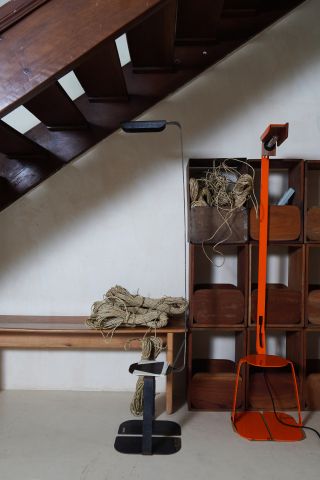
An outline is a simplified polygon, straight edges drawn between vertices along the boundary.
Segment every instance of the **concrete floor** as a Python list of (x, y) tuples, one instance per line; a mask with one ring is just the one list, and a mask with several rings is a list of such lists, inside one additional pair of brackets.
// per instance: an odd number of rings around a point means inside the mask
[[(120, 454), (114, 450), (113, 446), (118, 426), (121, 422), (130, 418), (129, 405), (131, 393), (89, 392), (39, 392), (8, 391), (0, 393), (0, 480), (90, 480), (137, 479), (154, 480), (172, 478), (176, 480), (206, 480), (214, 478), (221, 480), (237, 479), (252, 480), (319, 479), (320, 465), (320, 440), (310, 431), (304, 441), (290, 444), (249, 442), (236, 435), (232, 430), (228, 413), (207, 413), (189, 412), (185, 407), (169, 418), (180, 423), (182, 427), (182, 450), (175, 455), (146, 457)], [(320, 428), (320, 412), (307, 415), (309, 425)], [(157, 410), (161, 418), (168, 418), (163, 414), (164, 400), (161, 394), (157, 399)]]

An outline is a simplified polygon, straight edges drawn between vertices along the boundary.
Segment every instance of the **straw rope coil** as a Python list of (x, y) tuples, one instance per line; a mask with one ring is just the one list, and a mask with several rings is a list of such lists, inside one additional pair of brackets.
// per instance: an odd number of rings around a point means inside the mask
[(120, 286), (115, 286), (106, 292), (102, 301), (94, 302), (91, 315), (86, 322), (89, 327), (101, 330), (112, 330), (121, 326), (127, 327), (146, 326), (152, 328), (159, 328), (167, 326), (169, 316), (180, 315), (185, 312), (187, 305), (186, 300), (181, 297), (163, 297), (159, 299), (154, 299), (135, 294), (131, 294), (124, 288)]

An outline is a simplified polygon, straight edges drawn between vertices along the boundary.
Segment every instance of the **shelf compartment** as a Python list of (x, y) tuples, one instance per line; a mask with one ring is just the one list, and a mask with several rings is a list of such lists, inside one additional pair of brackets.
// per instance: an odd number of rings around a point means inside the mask
[(320, 171), (320, 160), (310, 160), (305, 162), (305, 213), (305, 242), (320, 242)]
[[(273, 395), (276, 408), (280, 410), (285, 409), (297, 409), (295, 393), (291, 370), (289, 366), (284, 368), (271, 368), (265, 369), (250, 366), (248, 369), (247, 394), (247, 409), (253, 409), (272, 410), (272, 402), (265, 382), (264, 373), (266, 371)], [(299, 394), (301, 399), (302, 385), (303, 359), (303, 348), (302, 329), (294, 330), (270, 329), (267, 329), (267, 353), (272, 354), (279, 355), (293, 361), (297, 378)], [(255, 330), (251, 329), (248, 332), (248, 339), (249, 353), (255, 353)]]
[(305, 394), (305, 405), (308, 410), (320, 410), (320, 328), (314, 329), (305, 329), (305, 353), (306, 351), (305, 380), (304, 388)]
[[(241, 356), (245, 354), (246, 337), (244, 329), (235, 332), (219, 331), (197, 331), (192, 333), (191, 350), (192, 352), (192, 344), (196, 343), (196, 339), (201, 337), (201, 346), (198, 353), (194, 347), (193, 356), (199, 355), (202, 357), (206, 354), (209, 358), (194, 358), (190, 354), (189, 367), (189, 383), (188, 396), (189, 408), (197, 410), (218, 411), (222, 411), (231, 410), (236, 377), (236, 364)], [(208, 345), (210, 341), (224, 340), (220, 336), (229, 342), (229, 353), (234, 358), (210, 358), (215, 352), (208, 352)], [(244, 406), (244, 388), (245, 384), (243, 376), (241, 376), (239, 386), (239, 392), (237, 403), (237, 408), (241, 410)], [(218, 356), (222, 354), (220, 347), (220, 352), (216, 352)], [(230, 339), (232, 344), (230, 353)]]
[[(270, 205), (269, 210), (268, 237), (269, 241), (292, 241), (299, 240), (301, 232), (301, 216), (300, 209), (295, 205), (286, 205), (284, 206)], [(254, 240), (259, 240), (259, 220), (254, 209), (250, 209), (250, 237)]]
[(320, 245), (307, 245), (306, 250), (306, 290), (305, 292), (306, 306), (305, 310), (306, 314), (306, 322), (307, 326), (317, 325), (320, 326), (320, 273), (319, 269), (320, 261)]
[[(209, 359), (201, 359), (197, 361), (197, 364), (193, 367), (200, 370), (193, 373), (191, 384), (191, 407), (195, 409), (206, 410), (231, 410), (236, 377), (235, 370), (235, 363), (229, 360)], [(239, 378), (239, 389), (242, 389), (242, 377)], [(241, 408), (241, 400), (239, 397), (237, 404), (237, 408)]]
[(224, 240), (228, 243), (245, 243), (248, 239), (248, 218), (247, 209), (241, 209), (236, 212), (234, 212), (228, 221), (229, 226), (232, 232), (232, 235), (227, 225), (222, 226), (223, 222), (223, 219), (216, 207), (206, 207), (198, 206), (190, 209), (189, 216), (189, 242), (197, 244), (205, 243), (208, 244), (214, 244)]
[[(244, 243), (248, 241), (248, 210), (245, 205), (243, 208), (239, 209), (233, 213), (228, 221), (230, 229), (227, 224), (223, 225), (223, 211), (220, 212), (216, 207), (208, 206), (197, 206), (191, 207), (190, 191), (188, 187), (188, 206), (189, 242), (197, 244), (215, 244), (222, 241), (227, 244)], [(226, 159), (190, 159), (188, 167), (188, 185), (191, 178), (199, 179), (205, 177), (207, 171), (211, 170), (214, 165), (220, 164)], [(228, 165), (236, 168), (240, 173), (244, 173), (248, 170), (245, 165), (235, 161), (229, 160)]]
[[(303, 302), (304, 296), (303, 290), (304, 286), (304, 247), (295, 245), (277, 245), (273, 244), (268, 247), (268, 267), (266, 301), (266, 325), (284, 326), (284, 327), (304, 325), (304, 306)], [(258, 257), (258, 245), (251, 245), (250, 250), (251, 277), (250, 288), (250, 298), (251, 300), (249, 325), (255, 325), (257, 312), (257, 279)]]
[[(190, 245), (190, 312), (191, 326), (196, 327), (234, 327), (246, 324), (247, 313), (248, 265), (248, 245), (230, 245), (218, 246), (222, 256), (216, 254), (212, 256), (213, 264), (206, 257), (201, 246)], [(209, 256), (211, 247), (206, 247), (206, 251)]]
[[(303, 160), (279, 159), (270, 159), (269, 184), (269, 200), (270, 204), (269, 211), (269, 241), (279, 242), (280, 241), (303, 242), (303, 227), (304, 177), (304, 164)], [(252, 240), (259, 240), (259, 220), (256, 216), (255, 210), (251, 207), (249, 218), (249, 235)], [(258, 199), (260, 195), (261, 160), (249, 160), (255, 171), (255, 192)], [(279, 206), (276, 204), (283, 194), (290, 186), (296, 191), (289, 205)]]
[(197, 285), (193, 296), (194, 312), (193, 317), (194, 323), (204, 325), (218, 325), (222, 323), (226, 325), (232, 325), (244, 323), (245, 311), (245, 300), (242, 291), (233, 285), (225, 284), (221, 284), (219, 285)]

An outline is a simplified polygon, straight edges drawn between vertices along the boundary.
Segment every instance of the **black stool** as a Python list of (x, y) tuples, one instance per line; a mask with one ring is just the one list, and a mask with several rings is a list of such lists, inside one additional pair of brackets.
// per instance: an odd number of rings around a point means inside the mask
[(171, 421), (161, 421), (155, 420), (155, 376), (144, 376), (144, 386), (143, 391), (144, 397), (143, 420), (129, 420), (122, 423), (119, 428), (114, 447), (119, 452), (129, 454), (141, 454), (145, 455), (160, 454), (166, 455), (178, 452), (181, 448), (181, 428), (179, 424)]

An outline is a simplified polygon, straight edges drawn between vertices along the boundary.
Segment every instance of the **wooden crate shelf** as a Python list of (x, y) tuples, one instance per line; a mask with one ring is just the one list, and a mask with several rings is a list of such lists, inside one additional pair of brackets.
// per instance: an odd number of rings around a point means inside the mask
[[(190, 312), (191, 326), (196, 328), (207, 327), (230, 327), (234, 326), (245, 325), (247, 316), (248, 258), (248, 246), (244, 245), (226, 245), (219, 248), (221, 255), (216, 254), (212, 256), (213, 262), (219, 262), (220, 267), (218, 268), (207, 259), (201, 246), (190, 245)], [(235, 270), (238, 272), (233, 279), (228, 275)], [(224, 277), (229, 283), (223, 281)], [(212, 252), (208, 251), (209, 256)], [(230, 282), (234, 280), (234, 284)], [(212, 247), (205, 247), (209, 249)]]
[[(304, 185), (303, 180), (304, 164), (303, 160), (279, 159), (270, 159), (269, 188), (272, 183), (273, 175), (279, 176), (281, 181), (281, 187), (277, 193), (273, 192), (271, 187), (269, 197), (270, 204), (269, 211), (269, 233), (268, 238), (270, 242), (303, 242), (303, 217)], [(250, 239), (258, 241), (259, 237), (259, 221), (253, 208), (251, 208), (249, 218), (249, 233)], [(255, 178), (255, 190), (258, 200), (260, 193), (260, 177), (261, 173), (260, 164), (260, 160), (251, 160), (250, 163), (254, 168), (256, 173)], [(278, 206), (277, 202), (289, 187), (293, 188), (295, 191), (293, 198), (290, 202), (290, 205)]]
[[(300, 398), (302, 398), (303, 364), (303, 342), (302, 329), (291, 329), (267, 328), (267, 353), (280, 355), (293, 361), (296, 373)], [(284, 368), (271, 368), (267, 370), (267, 377), (271, 387), (276, 408), (281, 409), (297, 409), (295, 398), (294, 386), (290, 367)], [(272, 402), (265, 382), (264, 373), (267, 369), (261, 369), (257, 367), (248, 367), (247, 382), (246, 388), (247, 408), (255, 410), (255, 409), (272, 410)], [(254, 353), (255, 349), (255, 329), (250, 328), (248, 331), (248, 353)]]
[(305, 315), (306, 325), (311, 327), (314, 326), (320, 326), (320, 271), (319, 267), (320, 259), (320, 244), (306, 245), (306, 269), (305, 292)]
[[(299, 325), (304, 325), (304, 293), (303, 289), (304, 285), (304, 247), (296, 244), (271, 244), (268, 249), (268, 278), (266, 298), (266, 317), (268, 325), (288, 326)], [(254, 325), (256, 321), (257, 289), (257, 282), (258, 245), (251, 245), (250, 248), (250, 297), (251, 299), (249, 325)], [(273, 270), (273, 261), (277, 259), (279, 263), (278, 277)], [(275, 278), (284, 283), (271, 282)]]
[(305, 229), (305, 242), (320, 242), (320, 160), (311, 160), (305, 162), (305, 200), (304, 207)]
[[(281, 339), (282, 349), (280, 353), (294, 363), (298, 381), (299, 393), (302, 407), (320, 411), (320, 160), (305, 161), (289, 159), (285, 160), (270, 159), (270, 194), (267, 295), (266, 312), (267, 334), (269, 349), (274, 341), (272, 353), (276, 353), (274, 336)], [(190, 334), (188, 376), (188, 400), (190, 409), (205, 410), (228, 410), (233, 392), (235, 376), (235, 367), (238, 359), (239, 343), (233, 359), (210, 355), (195, 356), (194, 337), (204, 330), (216, 335), (223, 331), (240, 338), (246, 337), (246, 354), (253, 353), (255, 349), (255, 338), (259, 225), (254, 209), (248, 212), (247, 224), (243, 212), (238, 212), (233, 219), (234, 224), (245, 228), (235, 228), (236, 236), (217, 248), (226, 255), (226, 262), (220, 267), (213, 267), (202, 252), (203, 247), (209, 255), (213, 246), (208, 242), (200, 243), (215, 223), (211, 220), (214, 214), (206, 207), (191, 209), (189, 200), (190, 280)], [(238, 408), (271, 410), (272, 406), (262, 370), (248, 366), (242, 370)], [(289, 369), (268, 369), (268, 376), (278, 409), (296, 409), (296, 405), (291, 373)], [(197, 178), (212, 164), (212, 160), (193, 160), (189, 164), (189, 177)], [(288, 187), (295, 188), (295, 194), (290, 205), (279, 206), (275, 204)], [(260, 160), (249, 160), (256, 171), (255, 192), (259, 199)], [(233, 252), (234, 260), (230, 264), (228, 255)], [(318, 351), (312, 350), (312, 343), (317, 343)]]
[(320, 410), (320, 327), (315, 328), (307, 328), (304, 333), (305, 349), (305, 365), (304, 388), (304, 396), (305, 408), (312, 410)]
[[(214, 244), (223, 240), (225, 244), (244, 243), (248, 241), (248, 209), (245, 207), (233, 214), (228, 221), (229, 228), (227, 224), (223, 225), (222, 213), (216, 207), (202, 206), (191, 207), (190, 193), (188, 188), (188, 211), (189, 239), (190, 243), (201, 244)], [(199, 179), (205, 177), (207, 172), (215, 165), (220, 163), (225, 159), (190, 159), (187, 178), (189, 183), (190, 178)], [(229, 160), (228, 165), (235, 167), (240, 173), (244, 173), (246, 169), (245, 165), (240, 164), (235, 161)]]
[[(268, 238), (272, 241), (294, 241), (299, 239), (301, 234), (301, 213), (299, 208), (295, 205), (286, 205), (284, 206), (272, 205), (269, 207), (269, 211)], [(250, 228), (250, 238), (254, 240), (259, 240), (259, 218), (256, 214), (255, 210), (251, 207), (250, 212), (250, 218), (249, 222)]]
[[(246, 333), (244, 329), (234, 331), (228, 330), (221, 329), (217, 330), (210, 330), (194, 331), (190, 334), (189, 345), (189, 359), (188, 398), (189, 408), (195, 410), (220, 411), (230, 410), (232, 406), (233, 393), (236, 375), (236, 364), (240, 358), (244, 355), (246, 348)], [(234, 359), (222, 358), (211, 358), (215, 356), (214, 342), (221, 336), (227, 337), (231, 340)], [(237, 404), (237, 408), (240, 409), (244, 407), (245, 397), (245, 380), (241, 377)], [(201, 341), (201, 346), (200, 351), (196, 351), (199, 349), (199, 341)], [(213, 342), (213, 352), (211, 351)]]

